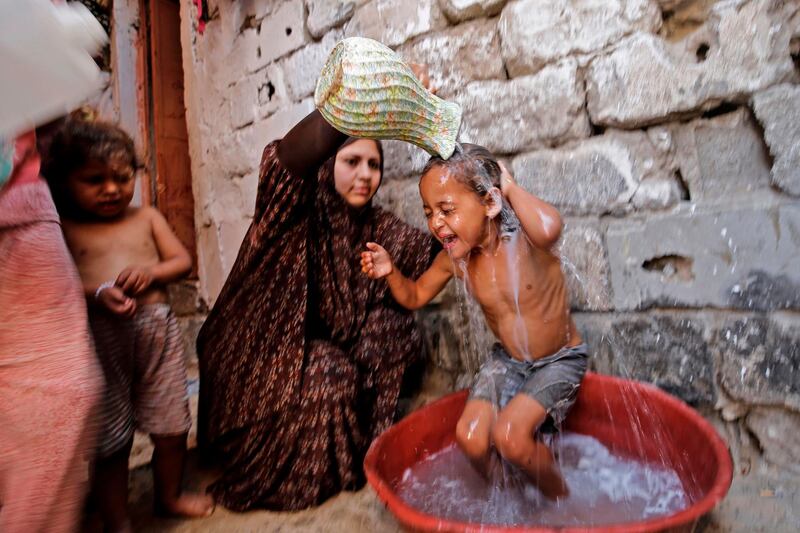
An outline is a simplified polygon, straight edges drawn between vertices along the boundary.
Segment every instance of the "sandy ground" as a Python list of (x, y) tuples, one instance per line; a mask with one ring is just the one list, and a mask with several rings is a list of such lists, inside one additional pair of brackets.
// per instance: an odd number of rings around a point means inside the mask
[[(152, 479), (148, 464), (152, 449), (146, 436), (137, 435), (131, 459), (130, 508), (135, 530), (145, 532), (221, 532), (229, 533), (248, 532), (289, 533), (323, 532), (328, 533), (392, 533), (403, 531), (369, 486), (355, 493), (343, 493), (316, 508), (292, 513), (257, 511), (239, 514), (219, 507), (210, 518), (195, 520), (173, 520), (154, 518), (152, 514)], [(734, 480), (727, 497), (712, 513), (695, 526), (694, 532), (713, 533), (741, 532), (792, 533), (800, 532), (800, 476), (757, 460), (758, 450), (735, 446), (731, 449), (735, 465)], [(213, 478), (213, 473), (198, 468), (193, 452), (187, 467), (186, 485), (193, 490), (202, 490)], [(706, 417), (713, 422), (720, 434), (730, 442), (739, 441), (731, 436), (722, 422), (706, 413)], [(190, 382), (192, 412), (196, 415), (196, 374), (191, 371)], [(432, 399), (432, 397), (419, 398), (413, 408)], [(87, 527), (91, 530), (96, 528), (96, 520), (89, 519)], [(194, 435), (190, 434), (190, 444), (194, 443)]]
[[(149, 468), (144, 466), (132, 471), (130, 505), (136, 531), (148, 532), (269, 532), (274, 533), (339, 532), (343, 533), (400, 532), (401, 528), (368, 486), (356, 493), (343, 493), (316, 508), (296, 513), (281, 513), (258, 511), (240, 514), (218, 508), (210, 518), (189, 521), (158, 519), (152, 517), (152, 483)], [(736, 532), (794, 533), (800, 530), (800, 488), (797, 477), (792, 477), (772, 468), (765, 467), (744, 475), (737, 475), (726, 499), (707, 517), (695, 527), (694, 531), (711, 533)], [(209, 473), (198, 469), (193, 458), (189, 465), (187, 485), (198, 490), (209, 481)]]

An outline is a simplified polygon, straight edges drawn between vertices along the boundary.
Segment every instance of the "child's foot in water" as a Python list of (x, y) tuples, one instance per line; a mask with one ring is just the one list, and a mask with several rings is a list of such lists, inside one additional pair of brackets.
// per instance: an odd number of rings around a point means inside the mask
[(207, 517), (211, 515), (216, 507), (213, 499), (210, 495), (194, 494), (188, 494), (183, 494), (170, 502), (163, 502), (156, 504), (156, 515), (166, 517), (199, 518)]

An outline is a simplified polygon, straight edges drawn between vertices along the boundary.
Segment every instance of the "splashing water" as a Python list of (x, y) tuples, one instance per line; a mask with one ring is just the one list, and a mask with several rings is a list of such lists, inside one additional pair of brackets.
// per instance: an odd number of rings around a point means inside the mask
[(537, 489), (506, 463), (495, 462), (491, 479), (487, 482), (474, 469), (455, 445), (449, 446), (406, 470), (397, 492), (407, 503), (424, 512), (450, 519), (475, 523), (507, 525), (581, 526), (620, 523), (669, 515), (687, 507), (689, 500), (676, 473), (663, 467), (613, 455), (595, 438), (575, 433), (565, 433), (553, 440), (563, 474), (571, 492), (568, 498), (556, 502), (545, 499)]

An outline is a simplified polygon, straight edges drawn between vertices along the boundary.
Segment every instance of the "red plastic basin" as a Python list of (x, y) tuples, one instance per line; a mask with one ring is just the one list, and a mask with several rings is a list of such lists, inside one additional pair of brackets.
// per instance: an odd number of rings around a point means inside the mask
[(642, 532), (689, 529), (702, 516), (710, 511), (727, 494), (732, 478), (732, 461), (725, 443), (710, 424), (698, 413), (681, 401), (651, 385), (588, 372), (584, 379), (577, 401), (566, 422), (567, 430), (595, 437), (616, 454), (628, 457), (637, 457), (673, 468), (680, 478), (691, 503), (688, 508), (669, 516), (609, 525), (566, 528), (472, 524), (438, 517), (418, 511), (407, 504), (397, 495), (396, 488), (405, 470), (430, 455), (453, 443), (456, 424), (465, 404), (467, 391), (451, 394), (412, 413), (380, 435), (372, 444), (365, 458), (364, 467), (368, 481), (396, 518), (405, 528), (416, 531), (459, 532), (575, 532), (579, 531)]

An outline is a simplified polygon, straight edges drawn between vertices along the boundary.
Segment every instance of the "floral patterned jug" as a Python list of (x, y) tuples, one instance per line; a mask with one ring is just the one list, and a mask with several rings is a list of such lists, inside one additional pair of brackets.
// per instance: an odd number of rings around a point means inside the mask
[(378, 139), (398, 139), (413, 143), (431, 153), (448, 159), (455, 150), (462, 112), (458, 104), (442, 100), (425, 89), (410, 69), (394, 51), (374, 40), (358, 37), (341, 40), (331, 52), (317, 82), (314, 98), (316, 106), (324, 118), (336, 129), (351, 136)]

